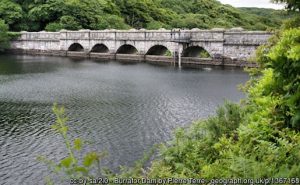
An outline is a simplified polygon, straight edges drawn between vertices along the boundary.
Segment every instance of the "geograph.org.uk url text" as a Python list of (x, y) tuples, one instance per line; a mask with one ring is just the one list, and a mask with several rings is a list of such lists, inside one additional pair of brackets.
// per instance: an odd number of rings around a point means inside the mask
[(245, 178), (227, 179), (207, 179), (185, 178), (164, 178), (160, 179), (142, 178), (118, 178), (110, 179), (106, 178), (86, 179), (70, 179), (70, 184), (86, 185), (87, 184), (208, 184), (212, 185), (225, 184), (262, 184), (266, 185), (271, 184), (296, 184), (294, 185), (300, 184), (300, 180), (299, 176), (294, 178), (269, 178), (249, 179)]

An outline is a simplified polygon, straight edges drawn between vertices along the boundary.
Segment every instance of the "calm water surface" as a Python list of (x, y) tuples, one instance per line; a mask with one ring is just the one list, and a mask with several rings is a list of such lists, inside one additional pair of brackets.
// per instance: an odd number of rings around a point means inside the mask
[(202, 119), (214, 113), (217, 107), (226, 99), (237, 101), (242, 98), (243, 94), (237, 91), (237, 85), (243, 83), (248, 79), (248, 75), (241, 70), (201, 69), (179, 69), (171, 67), (164, 67), (145, 64), (124, 64), (116, 62), (96, 62), (88, 60), (76, 61), (68, 58), (50, 57), (16, 56), (0, 56), (0, 184), (6, 185), (19, 184), (43, 184), (43, 179), (49, 172), (46, 166), (36, 160), (36, 156), (43, 155), (56, 161), (66, 156), (64, 144), (61, 137), (49, 128), (55, 119), (51, 110), (53, 103), (57, 102), (65, 106), (70, 119), (69, 124), (71, 137), (80, 137), (91, 142), (85, 150), (107, 151), (110, 155), (103, 161), (102, 165), (117, 170), (120, 165), (132, 165), (134, 161), (141, 158), (144, 152), (151, 148), (155, 143), (159, 143), (169, 140), (174, 129), (179, 126), (186, 126), (194, 120)]

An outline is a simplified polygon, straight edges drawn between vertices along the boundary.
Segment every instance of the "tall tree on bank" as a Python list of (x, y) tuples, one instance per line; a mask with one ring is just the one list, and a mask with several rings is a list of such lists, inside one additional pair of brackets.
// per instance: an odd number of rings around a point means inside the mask
[(9, 44), (8, 26), (8, 25), (5, 24), (4, 20), (1, 20), (0, 18), (0, 51), (1, 53), (4, 49), (8, 48)]
[(300, 1), (298, 0), (272, 0), (272, 2), (279, 3), (284, 3), (286, 4), (286, 8), (290, 10), (296, 11), (300, 11)]

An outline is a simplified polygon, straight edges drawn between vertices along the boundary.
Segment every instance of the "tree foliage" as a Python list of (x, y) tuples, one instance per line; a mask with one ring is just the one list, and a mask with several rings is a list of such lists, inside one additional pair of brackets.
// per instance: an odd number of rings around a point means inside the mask
[[(107, 154), (104, 152), (101, 153), (97, 152), (88, 152), (81, 158), (78, 157), (82, 150), (84, 146), (84, 142), (80, 138), (70, 139), (68, 133), (69, 128), (67, 125), (68, 118), (65, 115), (65, 111), (64, 107), (61, 107), (54, 103), (53, 110), (56, 117), (56, 122), (52, 125), (52, 129), (54, 130), (62, 136), (67, 152), (67, 156), (61, 160), (57, 163), (54, 161), (50, 160), (43, 156), (39, 156), (38, 160), (48, 165), (49, 169), (60, 177), (59, 182), (64, 183), (73, 179), (81, 179), (87, 182), (83, 184), (91, 184), (93, 178), (96, 179), (93, 175), (92, 169), (97, 168), (97, 175), (101, 174), (100, 162), (103, 157)], [(47, 177), (46, 180), (47, 184), (55, 184), (50, 177)]]
[(241, 9), (235, 8), (229, 5), (224, 5), (216, 0), (115, 0), (27, 0), (23, 1), (17, 0), (0, 0), (0, 19), (3, 19), (8, 24), (11, 31), (39, 31), (43, 30), (56, 31), (63, 29), (75, 30), (80, 29), (108, 29), (112, 28), (116, 29), (143, 28), (151, 29), (168, 28), (197, 28), (208, 29), (216, 27), (230, 28), (233, 27), (241, 27), (252, 30), (263, 30), (276, 28), (280, 27), (283, 20), (291, 16), (288, 12), (265, 9)]
[(297, 0), (271, 0), (274, 2), (278, 3), (282, 3), (286, 4), (286, 8), (292, 10), (296, 11), (300, 11), (300, 2)]
[(2, 51), (8, 47), (9, 45), (9, 40), (10, 38), (8, 32), (8, 25), (5, 24), (4, 20), (1, 20), (0, 18), (0, 51)]
[(3, 19), (6, 23), (7, 24), (11, 27), (13, 27), (20, 22), (23, 17), (24, 17), (24, 13), (21, 6), (13, 1), (9, 0), (0, 0), (0, 19)]

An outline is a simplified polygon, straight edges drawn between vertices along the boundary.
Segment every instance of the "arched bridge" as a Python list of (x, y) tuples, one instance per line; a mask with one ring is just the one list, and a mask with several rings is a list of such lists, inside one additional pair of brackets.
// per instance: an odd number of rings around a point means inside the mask
[(251, 56), (253, 56), (257, 47), (265, 43), (272, 34), (268, 32), (256, 31), (244, 31), (240, 29), (236, 29), (226, 30), (222, 29), (202, 30), (197, 29), (189, 30), (129, 30), (125, 31), (119, 30), (113, 30), (93, 31), (89, 30), (71, 31), (63, 30), (59, 32), (21, 32), (21, 37), (11, 42), (12, 49), (31, 54), (42, 54), (66, 56), (75, 56), (110, 59), (123, 59), (145, 61), (163, 61), (173, 63), (194, 63), (220, 65), (245, 65)]

